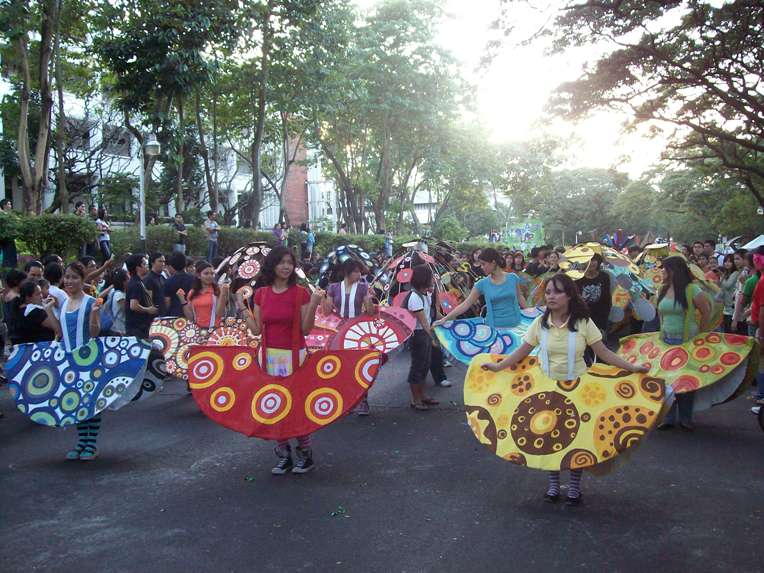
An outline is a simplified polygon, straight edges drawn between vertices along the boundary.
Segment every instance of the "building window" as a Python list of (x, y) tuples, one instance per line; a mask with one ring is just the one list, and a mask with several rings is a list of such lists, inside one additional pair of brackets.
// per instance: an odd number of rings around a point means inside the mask
[(71, 147), (75, 149), (81, 149), (86, 150), (90, 148), (91, 133), (93, 126), (93, 122), (71, 118), (67, 118), (65, 125), (65, 129), (66, 135)]
[(132, 136), (128, 130), (118, 126), (105, 125), (103, 133), (103, 143), (105, 153), (125, 157), (131, 157), (131, 148)]

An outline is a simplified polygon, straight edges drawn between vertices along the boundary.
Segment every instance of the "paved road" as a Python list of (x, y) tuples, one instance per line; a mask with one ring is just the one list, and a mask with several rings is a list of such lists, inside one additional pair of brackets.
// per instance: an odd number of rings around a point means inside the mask
[(271, 477), (269, 470), (275, 460), (271, 445), (236, 434), (207, 420), (178, 385), (169, 385), (160, 396), (104, 415), (100, 459), (91, 464), (64, 462), (63, 455), (76, 440), (76, 432), (35, 426), (13, 410), (6, 388), (1, 391), (0, 407), (7, 414), (0, 422), (0, 565), (3, 571), (122, 572), (217, 572), (324, 571), (400, 572), (545, 571), (762, 571), (764, 559), (764, 456), (764, 438), (744, 398), (696, 416), (696, 433), (654, 433), (628, 462), (606, 477), (584, 476), (585, 505), (575, 508), (543, 504), (545, 475), (503, 462), (474, 440), (461, 410), (461, 366), (448, 371), (456, 386), (432, 391), (444, 404), (437, 410), (418, 414), (409, 409), (405, 376), (409, 355), (397, 355), (385, 368), (370, 397), (373, 413), (369, 418), (348, 417), (315, 435), (317, 471), (304, 476)]

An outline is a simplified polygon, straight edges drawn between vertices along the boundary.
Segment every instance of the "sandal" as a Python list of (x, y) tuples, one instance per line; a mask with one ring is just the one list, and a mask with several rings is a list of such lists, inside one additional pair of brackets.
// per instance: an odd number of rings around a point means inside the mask
[(423, 398), (422, 400), (422, 404), (424, 404), (428, 406), (435, 406), (440, 404), (441, 403), (437, 400), (430, 398)]
[(66, 453), (66, 460), (71, 461), (76, 461), (80, 459), (80, 457), (84, 450), (84, 446), (78, 445), (73, 449)]
[(410, 403), (410, 407), (413, 408), (418, 411), (426, 411), (430, 410), (429, 406), (427, 405), (422, 401), (423, 402), (417, 402), (413, 401)]
[(87, 446), (84, 450), (79, 457), (80, 461), (90, 461), (95, 460), (98, 456), (98, 450), (93, 447)]

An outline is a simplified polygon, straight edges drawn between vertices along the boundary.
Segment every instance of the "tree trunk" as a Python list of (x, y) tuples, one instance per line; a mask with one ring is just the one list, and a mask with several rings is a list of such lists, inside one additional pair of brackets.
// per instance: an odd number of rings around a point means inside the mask
[[(30, 65), (26, 33), (20, 33), (16, 41), (18, 50), (19, 66), (22, 77), (18, 134), (18, 153), (24, 191), (24, 208), (29, 212), (40, 213), (42, 197), (47, 181), (47, 153), (49, 149), (51, 113), (53, 102), (49, 74), (49, 67), (52, 50), (52, 36), (57, 18), (57, 0), (47, 0), (43, 6), (43, 15), (40, 35), (38, 73), (38, 86), (41, 103), (40, 117), (33, 165), (32, 166), (28, 132), (30, 90), (32, 86)], [(23, 27), (23, 22), (17, 24)]]
[(248, 225), (253, 228), (258, 228), (263, 199), (263, 190), (261, 173), (261, 148), (263, 143), (266, 111), (267, 83), (269, 74), (269, 60), (273, 37), (273, 32), (270, 20), (273, 14), (274, 0), (269, 0), (263, 23), (263, 39), (260, 62), (260, 72), (256, 89), (256, 119), (254, 129), (254, 140), (252, 146), (252, 191), (245, 215)]
[(185, 156), (186, 152), (184, 126), (184, 102), (183, 97), (178, 97), (176, 103), (178, 115), (179, 129), (181, 136), (180, 146), (178, 155), (179, 159), (179, 163), (177, 167), (175, 186), (175, 202), (176, 212), (182, 213), (186, 210), (185, 200), (183, 192), (183, 174), (185, 162)]
[(199, 88), (197, 87), (195, 91), (195, 108), (196, 122), (201, 150), (200, 151), (203, 160), (205, 179), (208, 194), (210, 209), (217, 212), (218, 204), (218, 196), (217, 189), (213, 183), (209, 160), (209, 155), (206, 143), (202, 119)]
[(58, 111), (56, 137), (57, 171), (58, 179), (57, 191), (53, 208), (57, 202), (62, 213), (67, 213), (69, 208), (69, 201), (68, 192), (66, 184), (66, 171), (64, 161), (64, 141), (66, 120), (64, 108), (63, 85), (63, 80), (61, 72), (61, 53), (60, 44), (61, 28), (60, 23), (64, 0), (58, 0), (56, 23), (55, 56), (55, 76), (58, 100)]

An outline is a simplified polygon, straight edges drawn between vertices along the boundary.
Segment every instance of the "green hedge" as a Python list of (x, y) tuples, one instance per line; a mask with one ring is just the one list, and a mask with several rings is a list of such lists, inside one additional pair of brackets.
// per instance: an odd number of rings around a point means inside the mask
[(91, 220), (71, 214), (66, 215), (43, 214), (34, 216), (26, 215), (18, 215), (12, 216), (16, 221), (2, 230), (6, 231), (12, 229), (12, 233), (18, 233), (7, 237), (17, 239), (20, 254), (26, 251), (36, 257), (41, 258), (48, 254), (54, 253), (66, 258), (76, 257), (82, 244), (93, 241), (96, 237), (96, 225)]
[[(39, 257), (55, 252), (66, 259), (76, 257), (82, 244), (93, 240), (96, 236), (96, 226), (91, 220), (73, 215), (44, 214), (39, 216), (12, 214), (8, 216), (0, 216), (0, 237), (16, 239), (20, 251)], [(316, 248), (321, 256), (344, 244), (356, 244), (371, 254), (384, 248), (383, 235), (341, 235), (319, 231), (316, 235)], [(270, 231), (254, 231), (250, 229), (231, 227), (220, 227), (219, 255), (228, 255), (243, 245), (255, 241), (264, 241), (274, 245), (274, 237)], [(142, 251), (137, 225), (123, 229), (116, 229), (111, 232), (112, 251), (118, 256)], [(147, 226), (147, 242), (149, 251), (171, 252), (176, 238), (176, 233), (170, 224)], [(194, 256), (205, 256), (207, 248), (206, 234), (201, 226), (188, 226), (187, 254)], [(464, 242), (457, 245), (465, 252), (489, 246), (504, 248), (504, 245), (484, 242)], [(288, 245), (299, 248), (306, 235), (293, 229), (288, 236)], [(416, 240), (416, 236), (409, 235), (394, 238), (394, 250), (398, 249), (404, 243)]]

